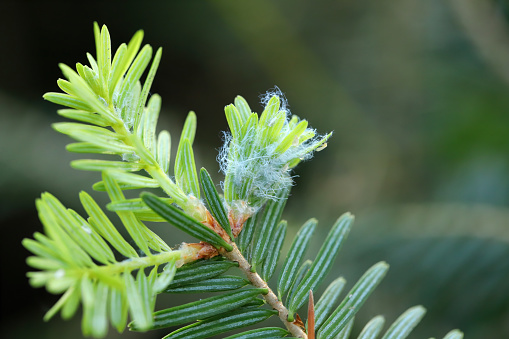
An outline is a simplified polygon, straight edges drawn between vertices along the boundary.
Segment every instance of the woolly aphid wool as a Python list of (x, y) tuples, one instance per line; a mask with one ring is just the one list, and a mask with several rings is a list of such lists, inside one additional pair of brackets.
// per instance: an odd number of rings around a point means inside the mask
[(240, 97), (235, 98), (235, 105), (226, 106), (225, 110), (232, 133), (224, 133), (224, 142), (217, 159), (220, 164), (221, 171), (225, 174), (225, 181), (223, 185), (226, 201), (231, 209), (239, 208), (239, 201), (246, 202), (252, 214), (268, 200), (277, 199), (277, 192), (282, 189), (293, 184), (291, 170), (301, 161), (310, 159), (317, 148), (324, 146), (331, 133), (324, 136), (318, 135), (314, 129), (307, 127), (307, 122), (290, 113), (286, 99), (277, 86), (275, 90), (267, 92), (262, 98), (262, 102), (265, 106), (263, 111), (259, 118), (256, 113), (252, 113), (247, 103)]

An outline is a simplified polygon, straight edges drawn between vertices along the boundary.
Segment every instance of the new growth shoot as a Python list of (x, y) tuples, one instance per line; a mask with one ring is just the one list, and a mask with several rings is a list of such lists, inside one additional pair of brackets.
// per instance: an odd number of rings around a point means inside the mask
[(315, 150), (324, 146), (332, 133), (323, 136), (317, 135), (315, 130), (309, 127), (307, 122), (290, 113), (286, 100), (277, 86), (275, 91), (270, 91), (263, 97), (262, 102), (265, 106), (261, 115), (252, 112), (247, 102), (239, 95), (233, 103), (225, 107), (226, 116), (230, 130), (224, 137), (224, 144), (218, 157), (221, 169), (225, 176), (223, 187), (225, 199), (229, 212), (235, 224), (241, 224), (261, 207), (268, 200), (277, 199), (277, 192), (293, 184), (291, 170), (300, 162), (311, 158)]

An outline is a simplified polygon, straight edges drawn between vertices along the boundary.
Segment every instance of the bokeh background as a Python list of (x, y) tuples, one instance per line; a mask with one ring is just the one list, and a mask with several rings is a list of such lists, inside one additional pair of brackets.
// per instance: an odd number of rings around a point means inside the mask
[[(170, 130), (177, 139), (187, 111), (194, 110), (198, 114), (197, 163), (216, 173), (215, 159), (226, 124), (222, 109), (239, 94), (246, 98), (254, 111), (261, 111), (259, 96), (276, 85), (285, 93), (293, 113), (306, 118), (319, 132), (335, 131), (328, 148), (297, 168), (298, 177), (284, 217), (290, 221), (292, 235), (309, 217), (318, 217), (321, 226), (309, 254), (312, 258), (329, 227), (340, 214), (348, 210), (356, 214), (356, 224), (329, 279), (342, 274), (351, 285), (374, 263), (383, 259), (392, 264), (388, 276), (359, 313), (354, 335), (369, 318), (382, 313), (390, 323), (408, 307), (421, 303), (429, 312), (411, 338), (442, 337), (451, 328), (462, 328), (469, 338), (509, 338), (509, 4), (507, 0), (399, 0), (385, 1), (366, 0), (130, 1), (3, 1), (0, 5), (0, 126), (1, 320), (1, 338), (80, 338), (79, 318), (65, 322), (57, 318), (46, 324), (41, 318), (57, 297), (29, 287), (25, 277), (27, 253), (20, 241), (41, 229), (33, 202), (44, 191), (49, 191), (78, 211), (78, 191), (89, 190), (98, 174), (72, 171), (68, 162), (78, 157), (64, 151), (68, 139), (52, 130), (49, 124), (60, 120), (53, 104), (43, 101), (42, 93), (57, 90), (58, 63), (86, 62), (85, 52), (93, 52), (92, 21), (108, 25), (115, 48), (139, 29), (145, 29), (145, 43), (163, 47), (163, 58), (152, 89), (164, 98), (160, 127)], [(159, 338), (164, 332), (141, 335), (126, 332), (122, 338)], [(178, 235), (162, 228), (170, 245), (183, 241)], [(169, 297), (160, 302), (162, 306), (178, 302)], [(93, 193), (98, 200), (106, 201), (100, 193)], [(111, 329), (109, 338), (119, 338)]]

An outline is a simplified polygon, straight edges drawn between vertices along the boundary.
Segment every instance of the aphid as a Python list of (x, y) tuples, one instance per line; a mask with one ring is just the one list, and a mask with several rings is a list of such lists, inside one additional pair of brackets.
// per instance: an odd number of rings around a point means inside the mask
[(318, 152), (326, 148), (327, 147), (327, 143), (324, 143), (316, 149), (316, 152)]
[(286, 111), (284, 110), (280, 110), (267, 124), (268, 127), (272, 127), (276, 121), (277, 121), (279, 116), (282, 114), (286, 115)]

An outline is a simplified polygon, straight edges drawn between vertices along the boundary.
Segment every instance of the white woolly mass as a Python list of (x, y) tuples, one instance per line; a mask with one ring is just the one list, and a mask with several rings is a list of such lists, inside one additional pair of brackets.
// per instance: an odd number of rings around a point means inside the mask
[[(275, 152), (278, 145), (292, 130), (289, 125), (289, 115), (286, 113), (286, 120), (282, 128), (277, 141), (265, 146), (261, 136), (263, 128), (249, 130), (238, 139), (232, 137), (230, 133), (224, 132), (224, 143), (217, 158), (222, 172), (229, 177), (235, 188), (235, 192), (239, 199), (247, 201), (256, 209), (267, 199), (277, 199), (277, 191), (293, 184), (293, 178), (290, 172), (289, 163), (294, 159), (306, 160), (311, 158), (315, 144), (324, 137), (316, 135), (315, 130), (309, 128), (305, 130), (303, 134), (310, 134), (314, 136), (299, 144), (298, 137), (291, 147), (281, 154)], [(275, 91), (267, 93), (262, 99), (262, 103), (267, 104), (273, 95), (279, 95), (281, 102), (280, 111), (289, 112), (286, 100), (277, 86)]]
[(265, 109), (270, 100), (273, 96), (277, 96), (279, 98), (280, 102), (280, 106), (279, 111), (285, 112), (287, 118), (292, 115), (289, 109), (289, 106), (288, 101), (286, 98), (284, 94), (279, 88), (280, 87), (275, 86), (274, 88), (259, 96), (260, 100), (260, 102), (263, 106)]

